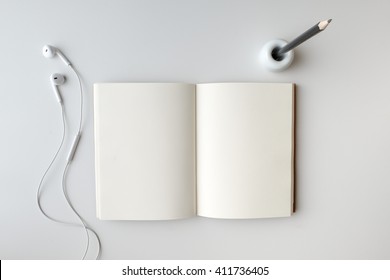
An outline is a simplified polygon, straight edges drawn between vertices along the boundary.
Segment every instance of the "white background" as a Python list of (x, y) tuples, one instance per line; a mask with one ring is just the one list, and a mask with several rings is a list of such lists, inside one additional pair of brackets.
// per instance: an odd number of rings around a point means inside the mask
[[(75, 1), (8, 1), (0, 0), (0, 132), (0, 259), (76, 259), (82, 256), (85, 237), (82, 229), (51, 223), (38, 212), (35, 196), (39, 181), (61, 139), (60, 109), (49, 83), (49, 75), (54, 72), (64, 73), (68, 80), (60, 89), (64, 96), (70, 133), (75, 134), (79, 110), (79, 95), (76, 78), (58, 58), (50, 60), (43, 58), (40, 51), (45, 43), (59, 47), (81, 73), (86, 91), (84, 132), (75, 161), (69, 172), (68, 187), (71, 200), (86, 220), (100, 235), (103, 245), (102, 258), (107, 259), (335, 259), (390, 259), (390, 251), (390, 69), (389, 1), (315, 1), (309, 0), (287, 1)], [(95, 206), (92, 86), (94, 82), (138, 82), (295, 82), (297, 86), (296, 166), (297, 211), (291, 218), (247, 220), (222, 220), (202, 218), (160, 222), (100, 221), (95, 216)], [(293, 64), (286, 72), (270, 74), (259, 65), (258, 54), (263, 44), (274, 38), (292, 39), (319, 21), (334, 18), (327, 30), (299, 47)], [(45, 210), (64, 219), (75, 220), (61, 195), (60, 175), (66, 153), (61, 153), (60, 160), (49, 175), (42, 198)], [(67, 150), (72, 138), (66, 137)], [(93, 257), (94, 247), (89, 257)]]

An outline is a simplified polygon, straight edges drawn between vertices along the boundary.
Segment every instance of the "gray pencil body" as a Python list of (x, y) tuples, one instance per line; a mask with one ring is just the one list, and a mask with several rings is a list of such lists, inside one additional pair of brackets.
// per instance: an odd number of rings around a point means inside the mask
[(284, 54), (293, 49), (299, 45), (325, 29), (327, 25), (331, 22), (331, 18), (330, 20), (320, 22), (306, 31), (295, 39), (281, 48), (277, 50), (275, 50), (275, 57), (280, 58), (282, 58)]

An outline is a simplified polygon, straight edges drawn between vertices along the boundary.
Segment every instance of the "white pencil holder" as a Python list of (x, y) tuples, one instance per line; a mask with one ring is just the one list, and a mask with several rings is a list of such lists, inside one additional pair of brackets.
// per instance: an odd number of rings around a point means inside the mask
[(283, 55), (280, 60), (276, 60), (272, 53), (275, 49), (281, 48), (287, 44), (287, 42), (283, 40), (279, 39), (275, 39), (275, 40), (270, 41), (264, 45), (260, 53), (260, 62), (262, 66), (271, 71), (277, 72), (282, 71), (288, 68), (291, 64), (293, 60), (294, 56), (294, 52), (295, 51), (291, 50), (284, 54)]

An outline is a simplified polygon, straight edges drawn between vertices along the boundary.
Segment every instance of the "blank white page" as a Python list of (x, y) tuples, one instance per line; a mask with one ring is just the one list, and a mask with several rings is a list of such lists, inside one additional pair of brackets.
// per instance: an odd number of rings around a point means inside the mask
[(197, 207), (198, 215), (207, 217), (220, 218), (257, 218), (291, 216), (293, 207), (294, 141), (294, 84), (241, 83), (197, 84)]
[(195, 175), (195, 85), (167, 83), (103, 83), (94, 85), (95, 156), (97, 203), (97, 217), (104, 220), (153, 220), (186, 218), (196, 214)]

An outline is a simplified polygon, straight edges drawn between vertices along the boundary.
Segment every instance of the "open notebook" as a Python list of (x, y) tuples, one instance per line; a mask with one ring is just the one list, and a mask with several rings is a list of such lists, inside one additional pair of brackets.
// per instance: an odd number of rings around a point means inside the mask
[(294, 83), (218, 83), (202, 84), (160, 83), (96, 83), (94, 88), (95, 162), (96, 172), (97, 216), (103, 220), (158, 220), (187, 218), (196, 215), (213, 218), (239, 219), (289, 216), (293, 213), (294, 169)]

